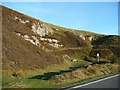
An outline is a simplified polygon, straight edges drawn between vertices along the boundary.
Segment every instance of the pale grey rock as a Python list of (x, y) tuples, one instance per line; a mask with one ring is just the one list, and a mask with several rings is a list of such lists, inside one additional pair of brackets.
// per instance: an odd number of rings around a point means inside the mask
[(82, 35), (79, 36), (84, 40), (86, 40), (86, 37)]
[(66, 58), (71, 59), (69, 55), (64, 55), (63, 58)]
[(43, 41), (44, 41), (44, 38), (40, 37), (40, 40)]
[(27, 20), (24, 21), (27, 23), (29, 23), (29, 21)]
[(28, 35), (24, 35), (23, 37), (26, 41), (27, 39), (28, 41), (29, 37)]
[(37, 34), (42, 37), (43, 36), (48, 35), (48, 34), (53, 32), (53, 30), (45, 24), (41, 24), (41, 26), (38, 22), (37, 24), (34, 23), (31, 27), (33, 32)]
[(59, 44), (55, 43), (54, 46), (56, 48), (60, 47), (59, 46)]
[(14, 33), (18, 36), (21, 36), (21, 33)]
[(48, 42), (51, 43), (52, 43), (52, 39), (48, 39)]
[(26, 24), (26, 22), (22, 20), (20, 20), (21, 23)]
[(36, 38), (38, 37), (32, 36), (32, 40), (28, 35), (21, 35), (21, 33), (15, 33), (16, 35), (22, 38), (27, 41), (28, 41), (37, 46), (40, 46), (41, 45), (38, 39)]
[(77, 62), (77, 60), (75, 59), (73, 59), (72, 62)]
[(17, 20), (19, 18), (16, 16), (15, 15), (14, 20)]
[(93, 37), (91, 36), (87, 38), (90, 40), (88, 41), (92, 41)]
[(33, 38), (35, 42), (34, 43), (35, 45), (40, 46), (39, 39), (38, 41), (37, 37), (33, 36), (31, 37)]
[(62, 44), (58, 44), (59, 41), (55, 39), (48, 38), (44, 38), (40, 37), (40, 40), (43, 41), (47, 42), (49, 45), (56, 48), (63, 47), (63, 45)]
[(52, 42), (56, 43), (60, 42), (58, 40), (54, 39), (52, 39)]

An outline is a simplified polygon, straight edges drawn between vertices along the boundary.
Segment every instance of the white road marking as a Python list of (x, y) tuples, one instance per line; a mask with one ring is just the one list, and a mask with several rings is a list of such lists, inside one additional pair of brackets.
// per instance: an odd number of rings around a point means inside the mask
[(119, 74), (105, 78), (95, 81), (84, 84), (77, 86), (71, 87), (70, 89), (66, 89), (69, 90), (73, 88), (77, 88), (89, 85), (95, 83), (105, 80), (115, 77), (119, 76), (120, 74)]

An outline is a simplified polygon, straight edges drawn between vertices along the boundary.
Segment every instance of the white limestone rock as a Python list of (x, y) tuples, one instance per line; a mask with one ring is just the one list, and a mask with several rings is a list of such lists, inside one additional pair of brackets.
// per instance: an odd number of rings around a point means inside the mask
[(59, 46), (59, 44), (55, 43), (54, 46), (56, 48), (60, 47)]
[(31, 27), (33, 32), (37, 34), (42, 37), (43, 36), (48, 35), (48, 34), (53, 32), (53, 30), (45, 24), (41, 24), (37, 23), (37, 24), (34, 23)]
[(91, 36), (87, 38), (90, 40), (88, 41), (92, 41), (93, 37)]
[(51, 43), (52, 43), (52, 39), (48, 39), (48, 42)]
[(15, 15), (14, 20), (17, 20), (19, 18), (16, 16)]
[(63, 47), (63, 45), (60, 45), (60, 47)]
[(21, 36), (21, 33), (14, 33), (18, 36)]
[(28, 41), (29, 37), (28, 35), (24, 35), (23, 37), (26, 41), (27, 39)]
[(40, 40), (43, 41), (44, 41), (44, 38), (40, 37)]
[(29, 21), (27, 20), (24, 21), (27, 23), (29, 23)]
[(79, 36), (84, 40), (86, 40), (86, 37), (82, 35)]
[(20, 18), (16, 16), (15, 15), (14, 20), (19, 20), (21, 23), (26, 24), (26, 21), (28, 23), (30, 21), (26, 20), (25, 21)]
[(64, 55), (63, 58), (66, 58), (71, 59), (69, 55)]
[(54, 39), (52, 39), (52, 42), (56, 43), (60, 42), (58, 40)]
[(40, 40), (43, 41), (47, 42), (49, 45), (56, 48), (63, 47), (63, 45), (58, 43), (59, 41), (55, 39), (48, 38), (44, 38), (40, 37)]
[(34, 41), (34, 44), (38, 46), (40, 46), (39, 39), (38, 41), (37, 37), (33, 36), (32, 37)]
[(61, 45), (57, 43), (49, 43), (50, 46), (57, 48), (61, 47)]
[(22, 38), (27, 41), (28, 41), (37, 46), (40, 46), (41, 45), (38, 39), (36, 38), (38, 37), (32, 36), (32, 38), (31, 38), (27, 35), (21, 35), (21, 33), (15, 33), (16, 35)]
[(26, 24), (26, 22), (22, 20), (20, 20), (21, 23)]
[(77, 60), (75, 59), (73, 59), (72, 62), (77, 62)]

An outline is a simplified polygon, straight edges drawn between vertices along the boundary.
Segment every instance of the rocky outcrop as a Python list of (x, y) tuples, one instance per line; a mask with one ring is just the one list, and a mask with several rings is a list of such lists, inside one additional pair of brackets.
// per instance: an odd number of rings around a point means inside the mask
[(87, 35), (84, 36), (82, 35), (79, 36), (84, 40), (87, 40), (92, 41), (93, 40), (93, 36)]
[(61, 45), (60, 42), (58, 40), (49, 38), (44, 38), (40, 37), (40, 40), (46, 42), (48, 42), (49, 45), (56, 48), (63, 47), (62, 43)]
[(15, 33), (16, 35), (24, 39), (25, 40), (30, 42), (35, 45), (40, 47), (41, 44), (40, 43), (38, 39), (36, 38), (38, 37), (33, 36), (31, 37), (27, 35), (23, 35), (20, 33)]
[[(31, 29), (34, 33), (39, 35), (41, 37), (49, 34), (53, 32), (52, 28), (48, 27), (46, 24), (38, 22), (39, 23), (34, 23), (31, 25)], [(16, 20), (25, 25), (28, 23), (29, 25), (30, 21), (26, 19), (27, 20), (23, 20), (19, 17), (15, 16), (14, 19), (15, 20)]]
[(73, 59), (72, 62), (77, 62), (77, 60), (75, 59)]
[(37, 24), (33, 23), (33, 25), (31, 27), (32, 31), (42, 37), (43, 36), (47, 35), (53, 32), (53, 30), (45, 24), (43, 22), (42, 24), (38, 23)]
[(23, 24), (29, 23), (29, 20), (23, 20), (19, 17), (15, 16), (14, 19), (15, 20), (17, 20)]
[(80, 36), (84, 41), (86, 39), (85, 36), (81, 35)]
[(71, 59), (69, 55), (64, 55), (63, 58), (65, 59), (66, 58)]
[(51, 43), (53, 44), (48, 44), (51, 46), (57, 48), (62, 47), (64, 46), (57, 43)]

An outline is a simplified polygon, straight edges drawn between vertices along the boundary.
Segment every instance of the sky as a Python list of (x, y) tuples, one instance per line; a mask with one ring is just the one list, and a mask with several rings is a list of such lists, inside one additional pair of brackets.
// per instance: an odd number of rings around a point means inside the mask
[(18, 11), (25, 14), (36, 18), (42, 21), (54, 24), (60, 26), (68, 28), (70, 28), (78, 30), (84, 30), (97, 33), (111, 35), (117, 35), (118, 33), (118, 3), (116, 2), (2, 2), (3, 5)]

